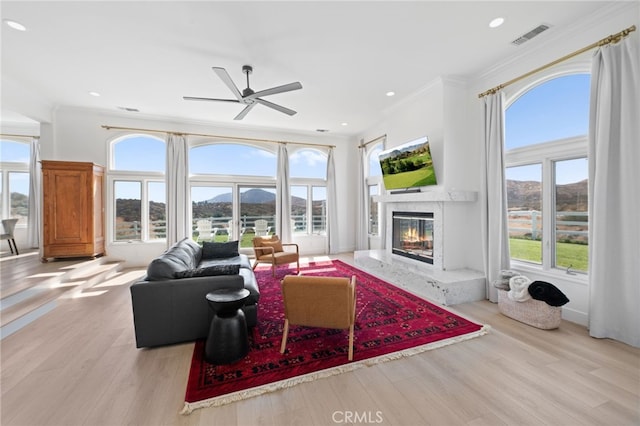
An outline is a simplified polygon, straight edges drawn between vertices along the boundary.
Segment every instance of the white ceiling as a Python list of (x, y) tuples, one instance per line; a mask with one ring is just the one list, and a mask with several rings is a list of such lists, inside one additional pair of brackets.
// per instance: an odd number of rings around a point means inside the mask
[[(22, 33), (2, 24), (1, 37), (3, 82), (27, 89), (52, 107), (70, 106), (119, 111), (118, 107), (137, 108), (142, 116), (181, 121), (230, 124), (243, 106), (236, 104), (184, 101), (182, 95), (232, 99), (232, 95), (210, 68), (224, 66), (241, 91), (246, 83), (240, 67), (252, 64), (251, 87), (256, 91), (296, 81), (302, 82), (303, 89), (264, 98), (299, 112), (291, 117), (258, 104), (240, 124), (244, 126), (271, 127), (295, 131), (326, 129), (338, 134), (357, 134), (377, 122), (382, 112), (441, 76), (473, 77), (501, 61), (518, 54), (583, 17), (599, 12), (611, 2), (581, 1), (484, 2), (432, 1), (253, 2), (175, 1), (113, 2), (1, 1), (2, 18), (18, 21), (28, 28)], [(2, 119), (25, 113), (23, 103), (2, 94)], [(518, 48), (510, 42), (544, 22), (553, 28)], [(496, 29), (489, 29), (488, 22), (499, 15), (505, 18), (505, 24)], [(396, 97), (386, 97), (386, 91), (395, 91)], [(89, 96), (90, 91), (100, 92), (100, 97)]]

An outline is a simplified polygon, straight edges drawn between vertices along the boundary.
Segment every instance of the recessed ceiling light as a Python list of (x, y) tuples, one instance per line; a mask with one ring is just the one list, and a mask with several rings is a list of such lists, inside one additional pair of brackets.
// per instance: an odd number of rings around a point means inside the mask
[(100, 93), (94, 91), (90, 91), (89, 93), (88, 91), (89, 95), (96, 97), (102, 96), (100, 94)]
[(12, 20), (6, 19), (4, 20), (5, 24), (14, 29), (20, 31), (26, 31), (26, 27), (18, 22)]
[(346, 122), (342, 122), (341, 125), (344, 126), (348, 126), (348, 123)]
[(395, 92), (391, 91), (390, 91), (386, 93), (386, 96), (391, 97), (395, 95)]
[(504, 18), (500, 17), (498, 17), (494, 19), (489, 23), (489, 27), (493, 28), (497, 28), (498, 27), (504, 23)]

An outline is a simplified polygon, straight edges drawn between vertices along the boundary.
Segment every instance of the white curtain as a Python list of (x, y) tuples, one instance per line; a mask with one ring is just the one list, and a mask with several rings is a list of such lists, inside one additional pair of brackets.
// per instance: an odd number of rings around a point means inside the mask
[(337, 203), (337, 195), (334, 153), (334, 149), (331, 147), (328, 152), (327, 169), (327, 223), (326, 229), (327, 237), (327, 243), (326, 252), (329, 254), (334, 254), (339, 252), (339, 235), (338, 226)]
[(369, 214), (368, 189), (365, 172), (367, 156), (366, 147), (361, 143), (359, 147), (359, 154), (357, 172), (357, 188), (356, 209), (357, 213), (356, 220), (356, 240), (355, 242), (356, 250), (366, 250), (369, 248), (368, 227)]
[(501, 92), (483, 97), (484, 133), (484, 145), (481, 158), (482, 178), (480, 196), (481, 220), (481, 227), (483, 250), (484, 272), (487, 279), (487, 298), (493, 302), (497, 302), (497, 291), (491, 283), (499, 277), (500, 270), (509, 268), (510, 262), (508, 232), (504, 153), (504, 125), (503, 94)]
[(40, 146), (38, 138), (32, 138), (30, 146), (29, 181), (29, 203), (27, 231), (27, 241), (30, 248), (39, 248), (40, 242), (41, 227), (42, 207), (41, 163), (40, 162)]
[(292, 238), (291, 222), (291, 201), (289, 180), (289, 159), (286, 144), (280, 143), (278, 148), (277, 159), (276, 201), (276, 216), (277, 220), (276, 227), (280, 236), (281, 241), (289, 242)]
[(166, 141), (167, 145), (166, 166), (167, 233), (167, 244), (170, 245), (190, 235), (191, 227), (188, 222), (189, 214), (189, 198), (188, 194), (189, 190), (188, 181), (188, 149), (186, 136), (175, 134), (168, 134)]
[(591, 337), (612, 338), (640, 348), (640, 222), (638, 218), (640, 210), (640, 103), (640, 64), (637, 34), (616, 44), (602, 47), (595, 54), (592, 61), (589, 143), (589, 282), (590, 289), (589, 326)]

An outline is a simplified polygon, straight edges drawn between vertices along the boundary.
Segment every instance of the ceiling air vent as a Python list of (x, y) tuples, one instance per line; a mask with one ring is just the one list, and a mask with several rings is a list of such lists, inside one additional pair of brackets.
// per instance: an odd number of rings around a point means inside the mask
[(542, 24), (511, 42), (515, 45), (520, 45), (531, 39), (535, 37), (544, 31), (550, 28), (548, 25)]

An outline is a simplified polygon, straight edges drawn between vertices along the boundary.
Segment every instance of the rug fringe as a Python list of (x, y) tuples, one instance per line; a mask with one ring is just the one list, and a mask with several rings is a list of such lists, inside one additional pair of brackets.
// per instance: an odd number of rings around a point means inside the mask
[(320, 378), (324, 378), (385, 362), (415, 355), (424, 352), (467, 340), (487, 334), (491, 328), (488, 324), (484, 326), (478, 331), (412, 348), (381, 356), (347, 364), (329, 369), (323, 370), (268, 384), (262, 386), (208, 399), (195, 402), (185, 402), (184, 406), (179, 414), (188, 415), (197, 409), (211, 407), (216, 407), (282, 389), (292, 387), (301, 383), (309, 382)]

